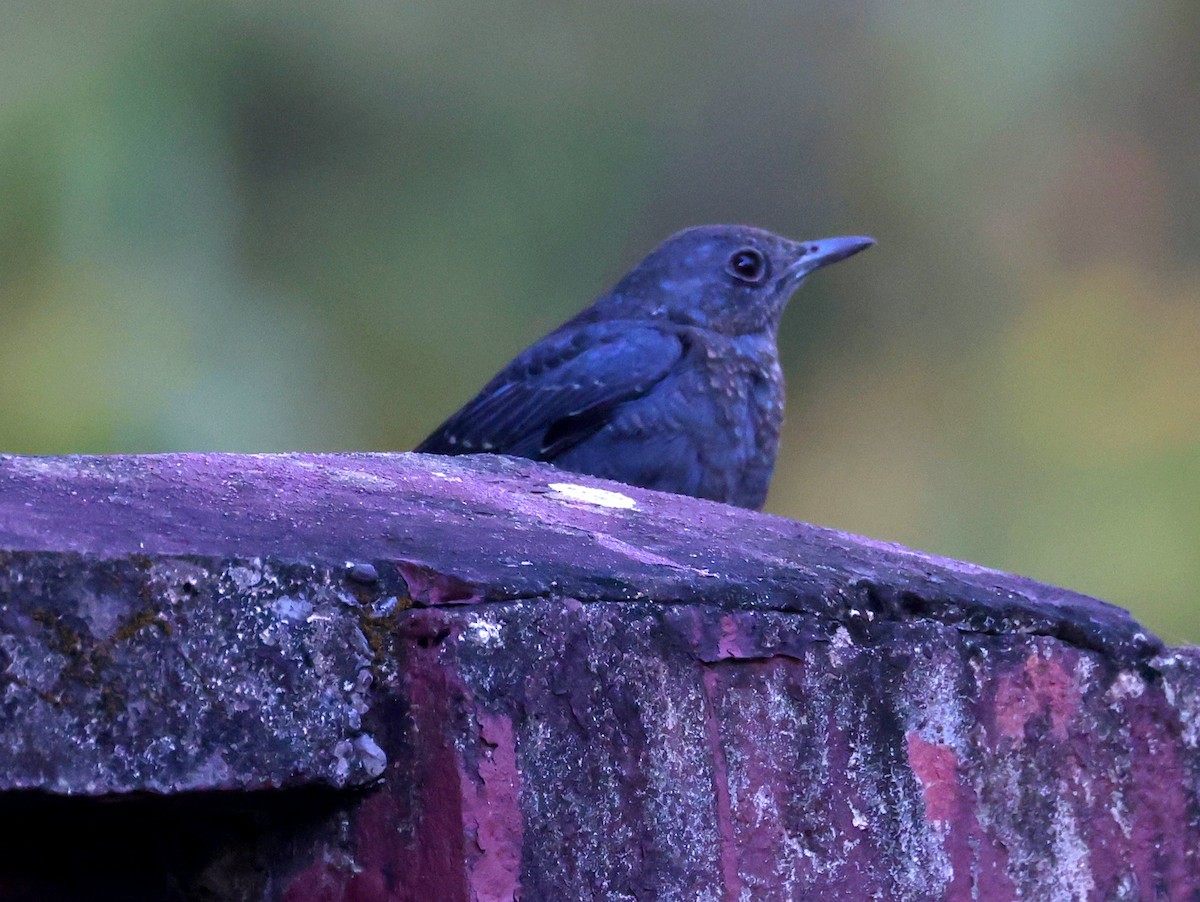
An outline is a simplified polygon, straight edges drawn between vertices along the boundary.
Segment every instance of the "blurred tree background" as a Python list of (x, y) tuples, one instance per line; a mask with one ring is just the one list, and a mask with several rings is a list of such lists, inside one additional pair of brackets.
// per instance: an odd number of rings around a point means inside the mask
[(592, 299), (667, 234), (690, 224), (740, 220), (803, 238), (873, 233), (878, 248), (813, 278), (793, 301), (780, 335), (789, 385), (788, 421), (770, 511), (1035, 576), (1122, 603), (1171, 640), (1200, 641), (1200, 98), (1200, 3), (1057, 0), (962, 4), (877, 0), (756, 3), (676, 2), (223, 2), (219, 0), (8, 0), (0, 14), (0, 450), (31, 453), (410, 448), (521, 348)]

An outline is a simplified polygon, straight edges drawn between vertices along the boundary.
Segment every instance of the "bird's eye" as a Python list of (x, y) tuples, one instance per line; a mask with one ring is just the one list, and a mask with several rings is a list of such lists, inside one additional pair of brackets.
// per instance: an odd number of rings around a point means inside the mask
[(751, 248), (745, 248), (737, 251), (731, 256), (726, 266), (727, 272), (738, 280), (751, 284), (759, 284), (764, 281), (767, 275), (767, 264), (765, 258), (758, 250)]

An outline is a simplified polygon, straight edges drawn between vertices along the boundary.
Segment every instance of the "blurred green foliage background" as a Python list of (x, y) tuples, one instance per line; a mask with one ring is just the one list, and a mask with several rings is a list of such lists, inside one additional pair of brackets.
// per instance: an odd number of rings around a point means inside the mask
[(671, 231), (700, 222), (745, 221), (801, 238), (864, 232), (880, 240), (876, 250), (815, 276), (793, 301), (780, 337), (789, 384), (788, 423), (769, 510), (1064, 584), (1126, 606), (1172, 641), (1200, 637), (1200, 53), (1200, 5), (1194, 1), (1018, 0), (1009, 3), (853, 2), (394, 2), (7, 0), (0, 12), (0, 450), (28, 453), (410, 448), (526, 344), (587, 303)]

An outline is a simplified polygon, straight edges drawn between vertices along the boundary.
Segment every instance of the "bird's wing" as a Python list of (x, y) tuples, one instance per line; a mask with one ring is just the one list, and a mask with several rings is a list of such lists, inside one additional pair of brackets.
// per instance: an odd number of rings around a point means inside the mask
[(517, 357), (478, 394), (415, 449), (420, 452), (450, 454), (492, 452), (549, 461), (602, 428), (619, 405), (645, 395), (673, 369), (685, 353), (680, 335), (642, 324), (610, 321), (577, 326), (552, 334)]

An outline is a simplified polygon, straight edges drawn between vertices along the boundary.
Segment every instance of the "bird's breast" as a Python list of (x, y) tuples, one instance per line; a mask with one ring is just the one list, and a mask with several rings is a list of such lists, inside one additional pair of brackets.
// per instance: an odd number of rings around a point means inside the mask
[[(732, 339), (719, 336), (705, 341), (697, 354), (699, 364), (695, 369), (698, 385), (694, 386), (700, 395), (708, 395), (718, 421), (730, 429), (737, 429), (750, 419), (768, 428), (783, 415), (783, 378), (774, 341), (747, 337)], [(777, 423), (773, 431), (778, 434)]]
[(784, 404), (784, 382), (774, 341), (760, 337), (706, 337), (705, 342), (693, 347), (694, 363), (686, 370), (690, 375), (680, 387), (681, 395), (675, 408), (684, 420), (679, 427), (697, 437), (695, 449), (699, 465), (711, 483), (722, 485), (718, 494), (740, 499), (745, 506), (760, 506), (766, 495), (779, 444)]

